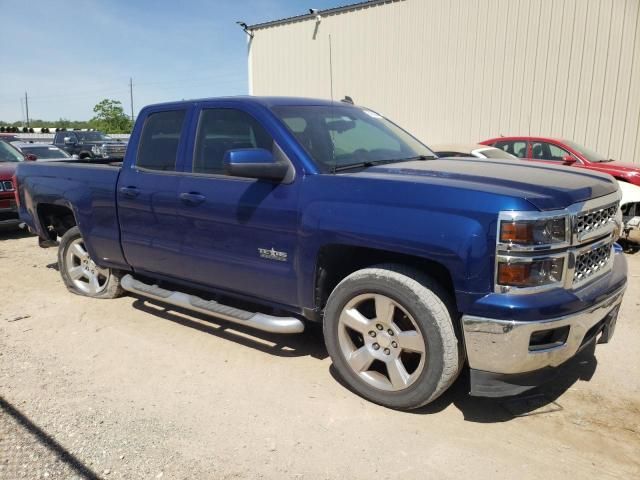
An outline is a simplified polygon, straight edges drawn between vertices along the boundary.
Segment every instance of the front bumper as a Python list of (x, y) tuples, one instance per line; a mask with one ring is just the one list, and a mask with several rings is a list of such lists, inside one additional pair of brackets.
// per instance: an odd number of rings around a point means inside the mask
[(19, 218), (17, 208), (13, 202), (13, 200), (0, 199), (0, 202), (10, 202), (10, 208), (0, 208), (0, 226), (16, 226), (22, 223)]
[[(505, 320), (467, 315), (462, 316), (464, 338), (469, 365), (471, 369), (472, 394), (483, 396), (498, 396), (515, 395), (543, 383), (551, 370), (565, 362), (577, 354), (580, 349), (589, 344), (602, 332), (604, 341), (608, 341), (614, 329), (618, 311), (626, 284), (610, 294), (603, 300), (593, 306), (579, 312), (555, 318), (536, 321)], [(533, 338), (544, 338), (544, 332), (550, 332), (548, 344), (535, 342)]]

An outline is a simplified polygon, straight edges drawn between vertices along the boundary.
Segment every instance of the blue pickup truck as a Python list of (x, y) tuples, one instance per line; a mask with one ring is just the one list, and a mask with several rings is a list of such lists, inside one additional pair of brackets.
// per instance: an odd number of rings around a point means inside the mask
[(46, 247), (57, 246), (61, 276), (70, 292), (97, 298), (112, 298), (127, 292), (262, 330), (286, 334), (302, 332), (307, 322), (322, 322), (327, 350), (339, 375), (354, 393), (391, 408), (412, 409), (434, 400), (450, 386), (464, 367), (470, 369), (470, 392), (479, 396), (515, 395), (543, 383), (583, 347), (611, 339), (627, 279), (626, 260), (616, 242), (621, 228), (620, 191), (616, 180), (605, 174), (546, 165), (493, 160), (437, 158), (429, 148), (377, 112), (346, 103), (296, 98), (233, 97), (151, 105), (140, 112), (123, 163), (86, 164), (78, 161), (19, 164), (16, 177), (20, 217)]

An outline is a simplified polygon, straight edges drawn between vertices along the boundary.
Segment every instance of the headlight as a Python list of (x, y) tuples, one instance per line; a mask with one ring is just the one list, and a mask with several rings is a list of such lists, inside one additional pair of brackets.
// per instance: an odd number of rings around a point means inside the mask
[(552, 218), (527, 220), (509, 219), (501, 219), (499, 233), (499, 243), (504, 244), (513, 244), (532, 247), (546, 245), (555, 246), (553, 245), (562, 244), (568, 241), (568, 220), (566, 216)]
[(96, 155), (101, 155), (101, 147), (97, 145), (93, 145), (91, 149), (92, 153)]
[(502, 287), (510, 287), (523, 288), (549, 286), (555, 284), (560, 284), (563, 280), (564, 265), (565, 259), (563, 255), (556, 257), (551, 257), (534, 259), (520, 258), (515, 259), (511, 258), (499, 258), (497, 265), (497, 274), (496, 283)]

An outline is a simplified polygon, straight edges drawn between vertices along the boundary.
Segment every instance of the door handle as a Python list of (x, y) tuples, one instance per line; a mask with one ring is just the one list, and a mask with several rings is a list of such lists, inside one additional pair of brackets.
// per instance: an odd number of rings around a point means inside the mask
[(134, 186), (129, 186), (127, 187), (122, 187), (119, 189), (120, 193), (127, 197), (132, 198), (133, 198), (137, 197), (140, 193), (140, 191)]
[(205, 196), (198, 193), (194, 193), (184, 192), (179, 195), (180, 200), (185, 203), (191, 205), (197, 205), (204, 202), (207, 198)]

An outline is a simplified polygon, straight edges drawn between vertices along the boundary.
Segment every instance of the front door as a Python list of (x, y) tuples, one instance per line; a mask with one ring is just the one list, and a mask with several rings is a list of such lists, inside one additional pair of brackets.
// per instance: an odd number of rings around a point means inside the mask
[(211, 102), (200, 106), (194, 117), (193, 133), (195, 140), (193, 151), (188, 153), (183, 174), (178, 187), (179, 204), (178, 209), (182, 227), (181, 255), (185, 263), (188, 279), (195, 283), (288, 305), (297, 305), (296, 267), (298, 218), (297, 206), (298, 180), (285, 183), (265, 180), (226, 176), (223, 166), (223, 158), (226, 151), (234, 149), (261, 148), (283, 155), (272, 135), (254, 115), (243, 109), (243, 105)]

